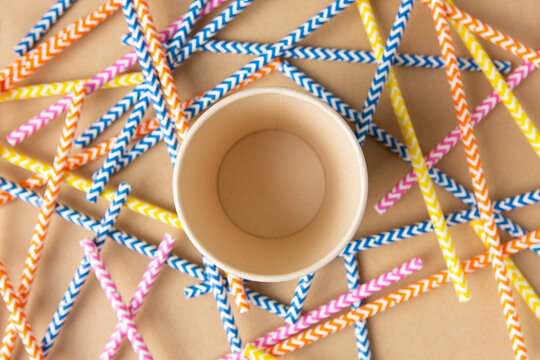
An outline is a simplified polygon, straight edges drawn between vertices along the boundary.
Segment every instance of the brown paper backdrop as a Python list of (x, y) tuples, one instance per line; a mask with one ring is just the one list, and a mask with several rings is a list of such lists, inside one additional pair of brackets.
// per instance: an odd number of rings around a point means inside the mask
[[(513, 359), (491, 270), (487, 268), (467, 276), (473, 300), (466, 304), (459, 304), (450, 284), (381, 314), (367, 321), (374, 359)], [(136, 320), (148, 345), (156, 359), (212, 359), (228, 352), (228, 346), (213, 298), (209, 295), (187, 301), (182, 288), (196, 283), (195, 279), (167, 268), (162, 273)], [(489, 189), (494, 200), (540, 188), (540, 162), (505, 109), (499, 105), (478, 128), (477, 134)], [(78, 241), (91, 234), (54, 216), (27, 309), (37, 337), (41, 337), (82, 255)], [(430, 151), (456, 124), (444, 71), (409, 68), (395, 68), (423, 150)], [(369, 194), (367, 210), (357, 236), (364, 236), (427, 219), (427, 213), (417, 186), (384, 216), (377, 215), (372, 206), (410, 169), (405, 163), (369, 138), (364, 147), (369, 173)], [(127, 48), (120, 45), (119, 37), (128, 30), (119, 12), (25, 80), (22, 85), (90, 77), (127, 52)], [(93, 275), (84, 289), (51, 354), (50, 359), (96, 359), (116, 324), (116, 318)], [(216, 38), (243, 41), (275, 42), (330, 2), (326, 0), (258, 0), (219, 34)], [(421, 256), (426, 269), (381, 292), (385, 294), (445, 268), (434, 234), (428, 234), (359, 254), (361, 279), (370, 279), (415, 256)], [(540, 44), (539, 2), (531, 0), (516, 2), (484, 1), (456, 1), (460, 7), (533, 48)], [(164, 145), (160, 144), (113, 178), (109, 186), (115, 188), (121, 180), (133, 185), (133, 195), (172, 210), (171, 169)], [(372, 65), (293, 60), (294, 64), (356, 108), (360, 110), (376, 68)], [(0, 208), (0, 255), (15, 285), (18, 281), (38, 210), (18, 200)], [(250, 60), (251, 56), (197, 53), (174, 73), (182, 100), (211, 87)], [(16, 58), (11, 49), (54, 1), (25, 1), (0, 3), (0, 64), (5, 65)], [(370, 49), (356, 7), (352, 6), (303, 41), (301, 45)], [(110, 241), (104, 248), (103, 255), (125, 300), (130, 298), (149, 260)], [(124, 209), (117, 227), (156, 245), (165, 231), (178, 237), (174, 253), (201, 265), (200, 257), (183, 233)], [(422, 4), (416, 4), (399, 51), (439, 55), (435, 32), (429, 11)], [(353, 359), (357, 357), (353, 332), (351, 327), (290, 355), (288, 359)], [(311, 310), (346, 291), (345, 269), (339, 258), (317, 273), (304, 309)], [(5, 145), (4, 135), (60, 97), (0, 103), (0, 141)], [(19, 151), (51, 163), (62, 123), (59, 119), (16, 147)], [(258, 308), (236, 318), (245, 343), (284, 323), (281, 319)], [(89, 97), (83, 111), (79, 133), (130, 90), (126, 88), (100, 91)], [(531, 360), (540, 358), (540, 323), (516, 292), (515, 297)], [(540, 128), (539, 75), (536, 71), (515, 92), (535, 124)], [(152, 0), (150, 7), (158, 29), (162, 28), (187, 11), (189, 1)], [(466, 259), (485, 250), (468, 224), (450, 229), (460, 258)], [(462, 148), (459, 144), (438, 166), (471, 190)], [(482, 74), (467, 72), (462, 75), (469, 103), (472, 109), (492, 91)], [(100, 219), (107, 207), (101, 199), (96, 206), (85, 202), (81, 193), (64, 185), (59, 200)], [(512, 258), (536, 290), (540, 292), (540, 259), (529, 250)], [(400, 1), (380, 0), (373, 4), (384, 38), (388, 34)], [(257, 284), (252, 287), (284, 303), (290, 301), (296, 282)], [(511, 212), (507, 215), (530, 231), (540, 226), (540, 204)], [(386, 93), (384, 94), (375, 116), (376, 123), (401, 139)], [(78, 1), (52, 30), (51, 34), (100, 5), (101, 1)], [(278, 72), (249, 86), (297, 86)], [(0, 161), (0, 175), (18, 181), (28, 176), (28, 172)], [(436, 188), (445, 212), (465, 209), (464, 205), (444, 191)], [(481, 40), (493, 58), (511, 60), (516, 67), (518, 59)], [(135, 355), (126, 341), (117, 358), (134, 359)], [(77, 171), (88, 179), (98, 167), (98, 162)], [(126, 116), (102, 137), (118, 132)], [(26, 357), (20, 342), (15, 353), (18, 360)], [(458, 56), (468, 56), (464, 47), (456, 41)], [(6, 323), (6, 311), (0, 311), (0, 323)], [(510, 237), (501, 233), (504, 242)]]

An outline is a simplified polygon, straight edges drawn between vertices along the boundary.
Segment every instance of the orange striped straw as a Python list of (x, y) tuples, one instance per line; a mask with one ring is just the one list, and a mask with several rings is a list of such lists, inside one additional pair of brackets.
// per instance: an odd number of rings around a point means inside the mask
[(56, 34), (51, 38), (0, 70), (0, 93), (11, 88), (60, 53), (65, 49), (90, 31), (106, 19), (115, 12), (121, 8), (121, 4), (120, 0), (108, 0), (104, 4), (87, 16), (72, 23)]
[(8, 275), (2, 262), (0, 262), (0, 291), (11, 317), (14, 321), (15, 328), (23, 343), (25, 349), (28, 354), (30, 359), (44, 359), (44, 357), (40, 347), (34, 335), (31, 327), (20, 300), (15, 293)]
[(143, 0), (133, 0), (139, 22), (143, 30), (147, 45), (151, 54), (154, 65), (157, 71), (158, 75), (169, 109), (169, 115), (175, 123), (179, 137), (183, 140), (187, 134), (188, 125), (182, 109), (181, 103), (177, 89), (160, 40), (152, 18), (149, 12), (147, 3)]
[[(359, 321), (365, 320), (380, 313), (439, 287), (449, 282), (451, 278), (450, 273), (447, 269), (371, 302), (347, 313), (324, 322), (312, 328), (297, 334), (267, 349), (267, 352), (275, 356), (281, 356), (303, 347), (348, 327)], [(526, 249), (531, 246), (540, 242), (540, 228), (522, 237), (511, 241), (503, 245), (504, 255), (509, 256)], [(490, 262), (490, 252), (486, 252), (461, 263), (465, 273), (471, 273), (488, 265)]]
[(445, 7), (442, 0), (430, 0), (429, 6), (432, 12), (441, 51), (444, 58), (445, 67), (456, 114), (460, 129), (470, 175), (480, 215), (484, 228), (490, 254), (492, 258), (492, 265), (499, 295), (514, 354), (516, 359), (527, 359), (527, 352), (518, 316), (518, 312), (512, 294), (509, 279), (503, 257), (503, 252), (493, 214), (493, 210), (482, 167), (477, 144), (470, 117), (470, 113), (466, 99), (459, 70), (448, 23), (446, 17)]
[(235, 302), (237, 306), (238, 310), (240, 314), (247, 312), (251, 308), (247, 297), (242, 279), (235, 276), (227, 272), (227, 278), (229, 286), (230, 291), (233, 296)]
[[(68, 155), (72, 145), (82, 106), (84, 97), (86, 93), (85, 87), (78, 86), (74, 92), (71, 104), (61, 134), (53, 164), (53, 170), (48, 180), (44, 198), (33, 233), (30, 246), (27, 254), (20, 283), (18, 290), (18, 295), (22, 306), (25, 306), (37, 268), (44, 242), (56, 203), (57, 198), (62, 180), (67, 166)], [(0, 350), (0, 354), (11, 354), (13, 350), (16, 335), (14, 329), (17, 319), (10, 315), (10, 321), (6, 329)]]

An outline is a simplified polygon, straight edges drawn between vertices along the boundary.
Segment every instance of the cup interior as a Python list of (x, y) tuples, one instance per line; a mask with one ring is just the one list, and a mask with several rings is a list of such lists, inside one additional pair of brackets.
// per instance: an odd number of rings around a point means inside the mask
[(239, 92), (217, 103), (199, 118), (181, 147), (173, 180), (175, 203), (182, 225), (191, 241), (206, 256), (224, 270), (247, 279), (258, 281), (283, 281), (299, 277), (316, 270), (331, 261), (352, 238), (361, 220), (367, 196), (367, 176), (364, 158), (352, 132), (341, 117), (326, 105), (307, 95), (286, 88), (262, 88)]

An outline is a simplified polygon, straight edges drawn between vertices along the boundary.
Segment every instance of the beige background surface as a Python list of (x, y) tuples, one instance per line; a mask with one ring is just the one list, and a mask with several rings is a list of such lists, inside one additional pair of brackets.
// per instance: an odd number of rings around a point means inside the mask
[[(512, 354), (491, 271), (487, 268), (467, 277), (472, 291), (472, 302), (459, 304), (451, 286), (447, 285), (368, 320), (369, 334), (375, 359), (512, 359)], [(228, 352), (228, 345), (212, 295), (187, 301), (182, 288), (197, 283), (194, 279), (168, 268), (163, 271), (136, 320), (149, 347), (157, 359), (212, 359)], [(494, 200), (540, 188), (540, 162), (505, 109), (499, 105), (478, 128), (477, 134), (489, 189)], [(36, 336), (41, 337), (82, 255), (78, 240), (91, 234), (54, 216), (46, 242), (43, 257), (27, 308)], [(397, 68), (396, 72), (423, 150), (430, 151), (456, 124), (444, 70)], [(405, 163), (369, 138), (363, 148), (367, 161), (370, 187), (367, 211), (356, 236), (364, 236), (426, 219), (427, 213), (417, 186), (384, 216), (377, 215), (372, 206), (410, 169)], [(33, 84), (92, 76), (128, 51), (118, 39), (128, 28), (119, 12), (27, 79), (21, 84)], [(98, 357), (116, 323), (115, 316), (96, 280), (92, 277), (85, 288), (51, 354), (51, 359), (94, 359)], [(219, 39), (274, 42), (328, 4), (331, 0), (257, 1), (217, 35)], [(426, 265), (424, 270), (382, 292), (395, 290), (445, 268), (434, 234), (428, 234), (359, 254), (361, 279), (369, 279), (415, 256), (420, 256)], [(455, 1), (460, 7), (532, 47), (540, 44), (539, 1), (518, 1)], [(113, 178), (110, 185), (115, 188), (122, 179), (133, 186), (133, 195), (173, 210), (171, 182), (172, 172), (164, 145), (159, 145)], [(361, 108), (375, 70), (375, 65), (350, 64), (294, 60), (294, 64), (356, 108)], [(13, 282), (17, 283), (38, 210), (19, 201), (0, 207), (0, 257), (5, 263)], [(185, 100), (211, 87), (250, 60), (250, 56), (198, 53), (174, 73), (181, 96)], [(0, 64), (4, 65), (16, 58), (11, 49), (54, 1), (24, 1), (0, 3)], [(369, 49), (369, 44), (356, 8), (352, 6), (304, 41), (303, 45)], [(201, 265), (200, 257), (182, 232), (125, 210), (119, 218), (118, 227), (155, 245), (166, 231), (179, 237), (173, 252)], [(102, 252), (124, 298), (130, 298), (149, 260), (110, 241)], [(438, 55), (439, 51), (430, 12), (422, 5), (416, 4), (399, 51)], [(356, 351), (352, 327), (290, 355), (287, 359), (355, 359)], [(345, 292), (346, 284), (343, 262), (338, 259), (317, 273), (304, 309), (310, 310)], [(4, 135), (57, 99), (56, 97), (0, 104), (0, 141), (5, 145)], [(58, 120), (16, 147), (19, 151), (52, 163), (62, 120)], [(247, 342), (282, 324), (283, 320), (259, 309), (236, 317), (243, 340)], [(79, 132), (86, 128), (130, 89), (101, 90), (89, 97), (83, 111)], [(540, 324), (520, 297), (515, 295), (531, 359), (540, 359)], [(515, 92), (536, 125), (540, 128), (539, 75), (536, 71)], [(149, 1), (151, 10), (159, 30), (186, 12), (190, 1)], [(450, 229), (461, 259), (466, 259), (485, 250), (467, 224)], [(471, 189), (463, 151), (460, 145), (440, 162), (440, 168)], [(463, 76), (469, 105), (473, 108), (492, 91), (482, 74), (466, 72)], [(64, 186), (59, 200), (100, 219), (106, 207), (106, 201), (93, 205), (84, 201), (83, 194)], [(540, 259), (529, 250), (512, 257), (536, 290), (540, 292)], [(398, 0), (380, 0), (373, 3), (384, 37), (388, 33), (399, 4)], [(284, 303), (289, 301), (297, 283), (255, 284), (254, 288)], [(375, 116), (376, 123), (400, 139), (399, 131), (385, 93)], [(529, 231), (540, 226), (540, 204), (507, 214)], [(55, 32), (99, 6), (100, 0), (78, 1), (54, 28)], [(445, 213), (463, 209), (464, 205), (444, 191), (437, 188)], [(0, 175), (18, 181), (30, 173), (0, 161)], [(296, 88), (290, 80), (277, 73), (250, 86), (279, 85)], [(491, 56), (520, 64), (518, 59), (482, 41)], [(125, 342), (117, 358), (134, 360), (135, 354)], [(99, 167), (99, 161), (77, 172), (88, 178)], [(466, 49), (456, 40), (458, 55), (467, 56)], [(19, 343), (16, 354), (18, 360), (26, 357)], [(105, 136), (118, 132), (124, 117)], [(0, 312), (0, 323), (6, 323), (6, 310)], [(501, 233), (504, 242), (510, 237)]]

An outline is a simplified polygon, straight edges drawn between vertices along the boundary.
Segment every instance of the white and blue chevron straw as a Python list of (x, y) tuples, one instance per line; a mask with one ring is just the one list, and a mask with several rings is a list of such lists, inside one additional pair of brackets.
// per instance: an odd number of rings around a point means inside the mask
[(76, 0), (58, 0), (42, 17), (36, 24), (36, 25), (29, 30), (28, 34), (23, 37), (15, 47), (14, 51), (17, 55), (22, 56), (31, 50), (35, 45), (43, 36), (58, 20)]
[(303, 276), (300, 279), (296, 288), (288, 309), (287, 314), (285, 319), (287, 323), (292, 324), (296, 323), (303, 309), (307, 296), (309, 290), (312, 284), (314, 276), (314, 273)]

